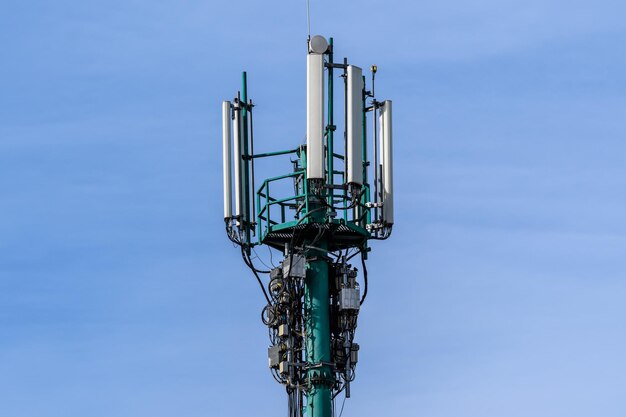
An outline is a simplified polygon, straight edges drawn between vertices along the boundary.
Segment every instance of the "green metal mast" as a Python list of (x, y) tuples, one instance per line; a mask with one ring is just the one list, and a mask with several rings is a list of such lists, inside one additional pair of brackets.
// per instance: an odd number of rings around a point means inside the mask
[[(307, 335), (307, 352), (306, 361), (310, 366), (306, 376), (309, 389), (307, 396), (307, 417), (332, 417), (331, 389), (334, 384), (334, 376), (331, 370), (330, 331), (329, 296), (329, 268), (325, 251), (328, 245), (325, 239), (316, 244), (321, 250), (315, 250), (310, 254), (314, 260), (309, 261), (309, 266), (304, 287), (305, 291), (305, 331)], [(315, 213), (315, 221), (324, 222), (325, 211)]]
[[(331, 366), (332, 361), (330, 346), (329, 267), (325, 252), (328, 247), (327, 239), (323, 238), (317, 245), (321, 250), (316, 250), (311, 254), (314, 258), (309, 264), (305, 285), (305, 314), (307, 318), (305, 321), (307, 338), (307, 352), (306, 361), (311, 365), (307, 372), (307, 380), (310, 390), (307, 396), (306, 417), (331, 417), (332, 413), (331, 391), (335, 381)], [(334, 159), (333, 152), (334, 148), (333, 137), (334, 132), (333, 87), (333, 69), (331, 64), (327, 69), (328, 73), (328, 101), (327, 108), (328, 124), (326, 128), (326, 139), (327, 183), (334, 184)], [(326, 221), (327, 209), (321, 205), (312, 205), (309, 210), (320, 210), (312, 214), (312, 220), (321, 224)], [(329, 38), (328, 61), (333, 63), (333, 38)], [(332, 189), (328, 192), (327, 204), (333, 206), (333, 193)]]
[[(354, 341), (358, 314), (367, 293), (367, 271), (365, 267), (370, 239), (385, 240), (391, 233), (393, 222), (393, 198), (391, 178), (391, 101), (376, 101), (372, 91), (367, 90), (361, 68), (348, 64), (347, 57), (340, 63), (334, 62), (333, 37), (327, 42), (321, 35), (309, 39), (309, 54), (314, 56), (307, 61), (307, 130), (307, 144), (290, 150), (255, 153), (252, 120), (252, 100), (248, 101), (247, 73), (242, 73), (242, 89), (233, 103), (223, 102), (224, 146), (225, 222), (228, 238), (241, 247), (242, 257), (257, 279), (267, 303), (262, 312), (262, 320), (270, 332), (269, 366), (274, 378), (286, 387), (289, 398), (289, 417), (332, 417), (334, 398), (343, 392), (349, 398), (360, 346)], [(257, 158), (291, 156), (292, 172), (264, 179), (258, 189), (254, 189), (254, 162)], [(344, 153), (335, 154), (334, 91), (335, 68), (341, 71), (344, 85)], [(255, 265), (251, 253), (255, 245), (264, 245), (285, 255), (280, 265), (268, 271)], [(372, 145), (381, 162), (370, 168), (366, 125), (369, 113), (374, 121), (380, 118), (380, 136), (374, 130)], [(379, 194), (375, 192), (372, 202), (368, 171), (373, 168)], [(361, 259), (361, 282), (357, 281), (358, 269), (349, 263), (358, 254)], [(232, 213), (232, 189), (235, 190), (236, 212)], [(235, 173), (235, 184), (231, 185), (230, 173)], [(264, 272), (270, 275), (266, 282), (260, 277)], [(324, 95), (325, 71), (327, 91)], [(371, 216), (377, 210), (381, 216)], [(322, 106), (325, 95), (328, 101)], [(285, 192), (290, 187), (294, 193)]]

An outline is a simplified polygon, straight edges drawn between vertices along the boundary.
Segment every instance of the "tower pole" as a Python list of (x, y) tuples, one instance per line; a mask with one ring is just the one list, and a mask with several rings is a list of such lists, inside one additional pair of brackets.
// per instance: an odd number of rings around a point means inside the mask
[[(310, 249), (308, 267), (305, 283), (305, 310), (306, 318), (305, 325), (307, 352), (306, 361), (310, 367), (307, 371), (307, 377), (308, 387), (306, 413), (306, 417), (332, 417), (331, 393), (334, 377), (330, 364), (332, 360), (330, 348), (329, 273), (329, 268), (327, 256), (324, 250), (328, 248), (327, 236), (325, 236), (314, 245), (323, 251)], [(324, 223), (325, 210), (315, 213), (314, 221)]]
[[(322, 234), (304, 243), (310, 245), (307, 251), (308, 267), (304, 284), (304, 308), (306, 348), (306, 382), (307, 394), (306, 417), (332, 417), (332, 390), (335, 379), (331, 364), (333, 360), (331, 356), (329, 268), (327, 250), (329, 246), (329, 236), (324, 229), (328, 210), (321, 196), (327, 189), (328, 205), (332, 206), (333, 189), (324, 187), (333, 183), (332, 80), (332, 56), (328, 57), (330, 61), (328, 83), (329, 91), (328, 114), (329, 124), (324, 127), (324, 54), (328, 53), (328, 43), (322, 36), (316, 36), (309, 40), (307, 62), (307, 150), (306, 154), (307, 180), (313, 187), (313, 192), (306, 196), (309, 222), (315, 225)], [(322, 144), (326, 133), (326, 147)]]

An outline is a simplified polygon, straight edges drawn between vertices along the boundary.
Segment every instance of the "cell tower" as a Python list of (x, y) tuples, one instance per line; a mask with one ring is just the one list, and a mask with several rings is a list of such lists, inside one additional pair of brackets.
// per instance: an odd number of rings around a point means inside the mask
[[(358, 315), (367, 294), (368, 285), (366, 265), (370, 239), (383, 240), (390, 236), (393, 223), (392, 108), (391, 100), (378, 101), (374, 94), (375, 66), (371, 67), (371, 87), (366, 89), (362, 68), (344, 61), (335, 63), (333, 56), (333, 41), (318, 35), (309, 39), (307, 55), (307, 107), (306, 144), (293, 149), (268, 153), (255, 153), (252, 120), (254, 103), (247, 97), (247, 79), (244, 71), (242, 89), (232, 103), (225, 100), (222, 105), (223, 125), (224, 217), (228, 239), (240, 246), (244, 261), (254, 274), (268, 303), (262, 310), (262, 320), (269, 330), (270, 345), (268, 349), (269, 367), (275, 380), (286, 387), (290, 417), (332, 417), (334, 398), (343, 392), (349, 398), (360, 346), (354, 341)], [(255, 160), (289, 154), (293, 156), (290, 171), (264, 180), (255, 188)], [(257, 245), (266, 245), (285, 254), (280, 266), (269, 270), (258, 269), (253, 263), (252, 252)], [(335, 97), (334, 84), (336, 75), (343, 78), (344, 130), (340, 148), (335, 142)], [(359, 255), (362, 281), (357, 280), (358, 269), (350, 263)], [(372, 129), (369, 141), (367, 136), (368, 114)], [(259, 275), (263, 273), (270, 275), (264, 282)], [(232, 209), (233, 187), (235, 203), (234, 213)], [(373, 165), (368, 159), (373, 152)]]

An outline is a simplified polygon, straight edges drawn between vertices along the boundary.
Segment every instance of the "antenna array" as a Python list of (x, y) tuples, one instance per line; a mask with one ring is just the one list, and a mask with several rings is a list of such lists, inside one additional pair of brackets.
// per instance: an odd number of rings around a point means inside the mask
[[(363, 70), (344, 59), (339, 63), (333, 61), (333, 38), (328, 43), (322, 35), (309, 38), (307, 56), (307, 103), (306, 144), (290, 150), (255, 154), (252, 120), (253, 104), (247, 97), (247, 80), (245, 71), (242, 78), (243, 87), (232, 102), (224, 101), (222, 105), (224, 176), (224, 214), (227, 236), (240, 247), (244, 261), (256, 277), (267, 303), (262, 312), (262, 321), (269, 329), (270, 343), (268, 350), (269, 366), (274, 379), (287, 388), (290, 417), (331, 417), (334, 399), (342, 392), (349, 398), (360, 346), (354, 341), (358, 315), (367, 294), (367, 271), (365, 262), (370, 249), (368, 240), (384, 240), (390, 236), (393, 225), (392, 104), (390, 100), (378, 101), (374, 95), (374, 78), (377, 68), (372, 66), (371, 90), (367, 90)], [(255, 188), (254, 168), (255, 160), (290, 154), (295, 156), (291, 172), (262, 180), (260, 187)], [(335, 133), (334, 81), (337, 74), (343, 78), (344, 112), (343, 152), (336, 152)], [(279, 267), (264, 271), (253, 264), (251, 253), (256, 245), (266, 245), (285, 254)], [(278, 184), (288, 182), (294, 191), (287, 195), (277, 195)], [(357, 281), (358, 269), (350, 263), (355, 256), (360, 256), (362, 281)], [(369, 141), (367, 133), (368, 116), (373, 126)], [(368, 158), (369, 150), (374, 154), (373, 166)], [(265, 283), (260, 274), (269, 274)]]

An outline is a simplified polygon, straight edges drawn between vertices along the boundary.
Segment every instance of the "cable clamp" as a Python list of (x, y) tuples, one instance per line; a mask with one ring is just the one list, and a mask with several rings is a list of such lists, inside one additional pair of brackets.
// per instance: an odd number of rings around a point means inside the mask
[(379, 222), (375, 223), (371, 223), (366, 225), (366, 230), (369, 232), (376, 230), (379, 230), (384, 228), (385, 226), (383, 223)]

